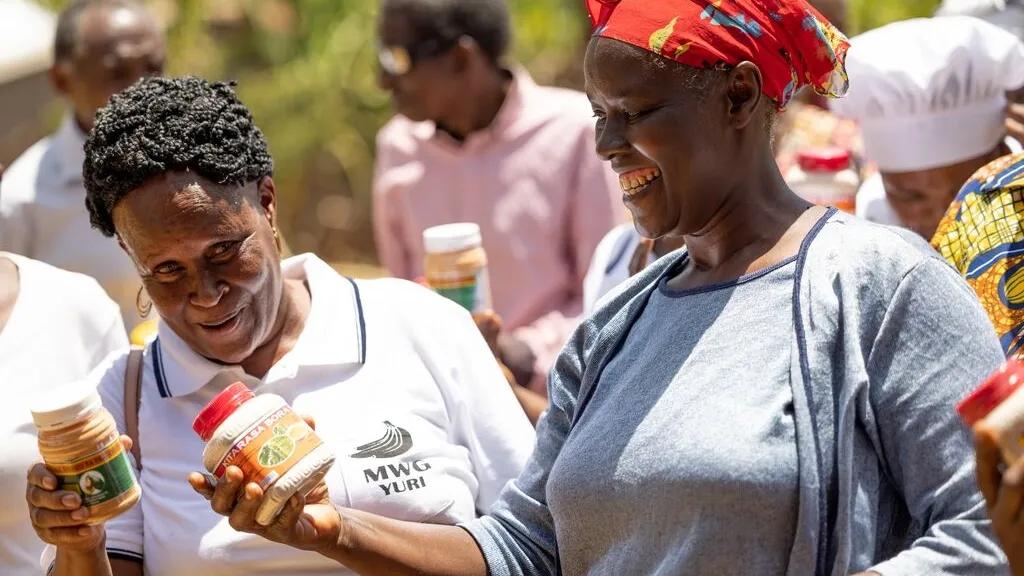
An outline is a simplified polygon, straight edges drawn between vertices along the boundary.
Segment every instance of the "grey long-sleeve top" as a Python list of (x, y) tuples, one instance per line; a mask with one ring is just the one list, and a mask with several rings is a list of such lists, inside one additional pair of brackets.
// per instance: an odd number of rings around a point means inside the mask
[[(792, 310), (791, 377), (799, 484), (796, 528), (786, 573), (791, 576), (814, 574), (840, 576), (870, 568), (886, 576), (915, 575), (1006, 575), (1005, 559), (993, 539), (981, 497), (975, 485), (971, 436), (956, 417), (953, 405), (1003, 361), (998, 340), (973, 292), (924, 242), (908, 234), (832, 212), (809, 234), (798, 257)], [(566, 539), (588, 539), (587, 532), (558, 534), (560, 520), (546, 504), (553, 492), (572, 488), (549, 483), (550, 473), (568, 436), (593, 397), (609, 387), (639, 386), (643, 383), (603, 381), (601, 375), (610, 359), (623, 354), (645, 363), (645, 350), (621, 348), (657, 284), (685, 255), (674, 252), (609, 296), (598, 310), (580, 326), (560, 356), (549, 378), (550, 409), (539, 425), (536, 449), (521, 476), (508, 485), (489, 515), (464, 526), (480, 544), (492, 576), (587, 572), (587, 559), (560, 557), (559, 548), (571, 549)], [(571, 512), (592, 517), (593, 530), (614, 531), (622, 524), (603, 507)], [(610, 550), (623, 558), (602, 561), (604, 565), (629, 566), (629, 556), (650, 553), (640, 542)], [(673, 493), (652, 493), (649, 498), (673, 498)], [(611, 430), (604, 433), (629, 436), (632, 430)], [(592, 450), (601, 451), (604, 443), (595, 441)]]

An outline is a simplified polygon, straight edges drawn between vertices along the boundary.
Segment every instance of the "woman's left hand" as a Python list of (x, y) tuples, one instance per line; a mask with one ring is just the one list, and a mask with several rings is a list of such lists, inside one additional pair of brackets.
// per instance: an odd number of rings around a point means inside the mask
[(270, 540), (304, 550), (317, 551), (330, 549), (337, 544), (342, 525), (341, 515), (331, 501), (326, 486), (322, 483), (305, 497), (298, 495), (293, 496), (269, 525), (261, 525), (256, 520), (256, 513), (266, 495), (257, 483), (244, 484), (242, 470), (230, 465), (222, 478), (214, 487), (202, 473), (194, 472), (188, 476), (193, 489), (209, 501), (213, 510), (229, 519), (229, 524), (237, 531), (255, 534)]

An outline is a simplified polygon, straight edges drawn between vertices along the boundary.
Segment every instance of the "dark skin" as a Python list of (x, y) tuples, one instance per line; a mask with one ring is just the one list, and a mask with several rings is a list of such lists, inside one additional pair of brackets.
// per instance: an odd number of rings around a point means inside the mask
[[(464, 141), (469, 134), (485, 129), (492, 124), (506, 98), (512, 79), (510, 74), (495, 63), (472, 38), (463, 37), (452, 47), (440, 53), (415, 62), (408, 73), (396, 76), (380, 70), (378, 80), (380, 87), (390, 93), (394, 110), (414, 121), (432, 121), (440, 129), (459, 141)], [(527, 386), (533, 377), (536, 359), (531, 349), (520, 339), (504, 331), (497, 339), (498, 358), (512, 373), (520, 385)], [(384, 46), (412, 47), (423, 43), (424, 39), (416, 37), (407, 17), (398, 9), (384, 4), (378, 23), (379, 42)], [(529, 411), (534, 409), (524, 405)]]
[[(120, 242), (135, 263), (160, 317), (193, 349), (215, 362), (240, 365), (249, 375), (260, 377), (295, 346), (310, 310), (311, 296), (303, 281), (282, 279), (279, 253), (273, 232), (276, 227), (276, 190), (271, 177), (239, 187), (217, 185), (189, 172), (170, 172), (154, 178), (122, 199), (114, 208), (113, 217)], [(30, 470), (26, 497), (35, 529), (42, 540), (58, 547), (56, 574), (133, 576), (141, 573), (141, 565), (131, 560), (107, 560), (104, 548), (105, 534), (102, 526), (84, 527), (80, 522), (89, 515), (76, 494), (58, 490), (56, 478), (43, 465), (39, 463)], [(228, 476), (242, 474), (235, 468)]]
[(682, 237), (663, 237), (656, 240), (652, 240), (647, 238), (642, 238), (631, 256), (628, 268), (628, 272), (630, 277), (642, 271), (647, 267), (649, 259), (652, 253), (657, 259), (686, 245)]
[(92, 128), (97, 110), (106, 105), (111, 96), (130, 86), (140, 78), (161, 74), (164, 68), (166, 49), (163, 34), (153, 17), (142, 8), (98, 5), (87, 9), (79, 16), (77, 43), (70, 57), (56, 61), (49, 72), (52, 85), (70, 104), (79, 128), (86, 133)]
[[(774, 164), (764, 123), (764, 107), (771, 105), (761, 93), (760, 72), (752, 63), (740, 64), (697, 106), (697, 96), (684, 89), (666, 90), (679, 85), (676, 69), (653, 66), (647, 52), (600, 37), (590, 42), (586, 62), (588, 92), (601, 119), (599, 150), (620, 169), (644, 166), (661, 168), (663, 176), (652, 182), (658, 186), (628, 201), (640, 229), (654, 238), (670, 234), (685, 237), (696, 263), (672, 281), (681, 286), (704, 285), (740, 275), (790, 256), (822, 211), (808, 206), (786, 188)], [(198, 472), (190, 477), (193, 488), (211, 502), (212, 509), (229, 518), (233, 528), (301, 549), (315, 551), (363, 574), (486, 576), (487, 570), (480, 551), (468, 533), (457, 527), (409, 523), (333, 506), (325, 496), (309, 502), (297, 495), (268, 527), (257, 524), (254, 516), (264, 495), (257, 484), (241, 485), (241, 471), (229, 467), (227, 480), (211, 487)], [(641, 104), (658, 111), (635, 116)], [(712, 162), (710, 169), (699, 162)]]
[[(381, 70), (378, 77), (379, 86), (390, 93), (395, 111), (414, 121), (431, 121), (458, 140), (464, 140), (468, 134), (487, 128), (493, 121), (505, 100), (511, 81), (510, 75), (496, 64), (471, 38), (464, 37), (448, 50), (413, 63), (412, 69), (404, 75), (394, 76)], [(378, 22), (379, 41), (384, 46), (410, 47), (421, 44), (425, 39), (416, 37), (408, 20), (399, 10), (385, 5)]]
[[(634, 48), (609, 41), (598, 41), (590, 46), (603, 65), (587, 73), (588, 91), (598, 119), (598, 151), (624, 179), (639, 171), (656, 170), (659, 176), (638, 194), (623, 194), (640, 234), (649, 238), (683, 237), (693, 264), (668, 281), (673, 288), (686, 289), (724, 282), (772, 265), (795, 254), (804, 236), (823, 213), (821, 208), (813, 208), (790, 191), (777, 170), (764, 120), (773, 103), (761, 93), (761, 73), (752, 63), (742, 63), (713, 83), (710, 95), (683, 90), (666, 92), (661, 86), (686, 84), (685, 72), (679, 67), (662, 68), (649, 58), (641, 59)], [(745, 170), (735, 170), (737, 165), (751, 167)]]
[(985, 498), (989, 516), (992, 520), (993, 529), (1007, 555), (1013, 576), (1024, 576), (1024, 459), (1018, 460), (1015, 464), (1003, 470), (1003, 459), (998, 445), (990, 434), (976, 433), (976, 467), (979, 487)]
[(1024, 87), (1007, 93), (1007, 116), (1005, 123), (1008, 135), (1020, 142), (1024, 142)]
[(904, 225), (926, 239), (932, 239), (942, 218), (964, 183), (978, 170), (990, 162), (1010, 153), (1009, 148), (1001, 142), (997, 147), (983, 155), (954, 164), (933, 169), (900, 173), (885, 172), (881, 173), (888, 201)]
[(276, 213), (276, 189), (270, 176), (239, 189), (219, 186), (189, 173), (168, 173), (154, 179), (123, 199), (114, 210), (114, 222), (123, 246), (136, 262), (142, 281), (160, 316), (192, 349), (216, 362), (241, 365), (248, 373), (259, 378), (294, 345), (308, 314), (310, 302), (309, 292), (299, 281), (284, 281), (280, 275), (279, 254), (274, 237)]

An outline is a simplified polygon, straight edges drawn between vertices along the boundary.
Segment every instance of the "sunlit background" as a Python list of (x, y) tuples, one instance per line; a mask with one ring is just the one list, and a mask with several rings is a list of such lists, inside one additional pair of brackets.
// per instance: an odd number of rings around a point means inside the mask
[[(376, 3), (371, 0), (160, 0), (148, 3), (167, 26), (169, 37), (168, 69), (171, 74), (196, 74), (212, 79), (232, 79), (269, 140), (276, 167), (275, 176), (282, 199), (280, 210), (285, 237), (292, 252), (314, 251), (352, 275), (363, 276), (376, 274), (370, 215), (370, 195), (375, 134), (389, 116), (387, 96), (376, 87), (374, 23)], [(511, 0), (516, 30), (514, 56), (539, 82), (581, 88), (580, 62), (588, 31), (582, 0)], [(0, 69), (0, 162), (6, 163), (58, 124), (62, 110), (47, 86), (44, 60), (29, 61), (9, 70)], [(851, 0), (846, 27), (851, 34), (895, 20), (933, 13), (938, 0)], [(30, 22), (0, 22), (0, 35), (14, 27), (38, 40), (45, 34), (45, 24), (31, 23), (44, 31), (26, 30)], [(38, 5), (57, 11), (66, 0), (38, 1)], [(0, 10), (4, 4), (28, 0), (0, 0)]]

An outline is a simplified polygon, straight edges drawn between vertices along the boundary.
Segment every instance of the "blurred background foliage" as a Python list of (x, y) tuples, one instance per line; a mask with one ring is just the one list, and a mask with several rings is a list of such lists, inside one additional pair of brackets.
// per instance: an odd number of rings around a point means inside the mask
[[(390, 116), (387, 95), (377, 88), (374, 33), (377, 2), (370, 0), (155, 0), (149, 3), (169, 28), (169, 74), (193, 74), (212, 79), (237, 80), (239, 92), (267, 136), (275, 161), (275, 178), (281, 198), (282, 227), (292, 252), (314, 251), (358, 275), (375, 262), (370, 216), (375, 133)], [(541, 82), (581, 88), (580, 60), (588, 32), (582, 0), (509, 0), (516, 29), (514, 57)], [(939, 0), (851, 0), (848, 7), (848, 33), (856, 33), (894, 20), (932, 14)], [(52, 9), (60, 9), (68, 0), (41, 0)]]

